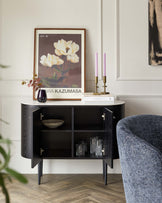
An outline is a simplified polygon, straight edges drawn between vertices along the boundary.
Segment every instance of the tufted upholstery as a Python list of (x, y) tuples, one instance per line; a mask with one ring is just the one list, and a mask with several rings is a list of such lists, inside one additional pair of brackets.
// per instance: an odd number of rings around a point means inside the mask
[(152, 115), (139, 115), (135, 116), (131, 116), (123, 119), (118, 122), (117, 127), (117, 139), (122, 172), (123, 181), (124, 185), (124, 189), (127, 203), (162, 203), (162, 116)]

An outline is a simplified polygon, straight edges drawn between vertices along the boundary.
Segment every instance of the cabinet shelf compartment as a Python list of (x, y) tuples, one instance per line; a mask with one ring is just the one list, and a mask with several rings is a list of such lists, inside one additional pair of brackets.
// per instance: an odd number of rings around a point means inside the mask
[(67, 150), (65, 149), (44, 149), (43, 153), (42, 154), (42, 158), (49, 159), (55, 158), (55, 159), (59, 158), (57, 159), (71, 158), (71, 152), (68, 148)]
[(82, 107), (75, 107), (74, 112), (74, 129), (77, 130), (104, 130), (102, 114), (103, 114), (103, 108), (101, 107), (86, 106)]
[(70, 132), (54, 132), (49, 130), (48, 132), (41, 131), (40, 143), (40, 147), (43, 151), (42, 156), (45, 157), (71, 157), (72, 153), (71, 134)]
[[(98, 139), (102, 139), (102, 150), (104, 147), (104, 141), (105, 137), (104, 139), (105, 134), (104, 132), (100, 133), (102, 132), (76, 132), (74, 135), (74, 158), (85, 159), (83, 158), (87, 159), (85, 158), (89, 159), (87, 158), (94, 159), (102, 159), (103, 157), (102, 155), (100, 156), (91, 155), (90, 150), (90, 139), (96, 137), (98, 137)], [(83, 141), (83, 145), (85, 143), (86, 150), (84, 155), (78, 155), (77, 149), (78, 145), (80, 145)]]
[[(43, 120), (50, 119), (59, 119), (64, 121), (63, 125), (62, 125), (57, 128), (51, 130), (56, 130), (57, 132), (58, 128), (60, 130), (71, 130), (72, 128), (72, 111), (71, 107), (62, 107), (58, 106), (57, 108), (50, 107), (42, 108), (41, 111), (42, 116)], [(42, 127), (44, 130), (49, 129), (49, 128), (43, 125), (42, 126)]]
[(63, 132), (72, 132), (72, 130), (71, 129), (67, 129), (64, 125), (63, 127), (60, 127), (55, 129), (51, 129), (46, 127), (42, 127), (41, 132), (43, 133), (47, 133), (45, 132), (49, 133), (48, 132), (54, 133), (58, 132), (56, 133)]

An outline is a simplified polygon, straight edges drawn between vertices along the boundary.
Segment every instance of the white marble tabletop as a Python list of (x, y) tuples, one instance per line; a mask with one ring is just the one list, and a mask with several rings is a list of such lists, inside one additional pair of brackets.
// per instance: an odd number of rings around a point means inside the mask
[(27, 105), (37, 105), (42, 106), (40, 105), (46, 106), (44, 105), (51, 106), (98, 106), (96, 105), (100, 106), (104, 106), (121, 105), (126, 103), (123, 101), (118, 100), (112, 101), (89, 101), (85, 102), (81, 101), (76, 101), (72, 100), (68, 101), (48, 101), (44, 103), (38, 102), (37, 100), (27, 99), (23, 101), (20, 103)]

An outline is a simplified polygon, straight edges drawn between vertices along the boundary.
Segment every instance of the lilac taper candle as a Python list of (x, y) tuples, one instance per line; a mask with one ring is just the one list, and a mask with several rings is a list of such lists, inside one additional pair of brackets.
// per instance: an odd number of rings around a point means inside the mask
[(104, 53), (104, 65), (103, 72), (103, 76), (106, 76), (106, 53)]
[(95, 76), (98, 77), (98, 52), (96, 52), (95, 61)]
[(103, 72), (103, 76), (106, 76), (106, 53), (104, 53), (104, 65)]

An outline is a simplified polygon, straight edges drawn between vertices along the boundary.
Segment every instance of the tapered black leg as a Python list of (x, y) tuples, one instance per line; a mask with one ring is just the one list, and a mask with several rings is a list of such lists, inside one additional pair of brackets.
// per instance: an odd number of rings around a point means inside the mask
[(38, 167), (38, 183), (40, 186), (41, 181), (41, 177), (43, 174), (43, 159), (39, 162)]
[(105, 170), (104, 159), (103, 162), (103, 180), (105, 177)]
[(40, 174), (42, 177), (43, 173), (43, 160), (42, 158), (40, 170)]
[(104, 168), (105, 178), (104, 176), (105, 185), (107, 185), (107, 164), (104, 160)]

